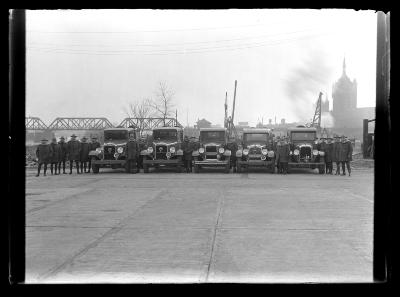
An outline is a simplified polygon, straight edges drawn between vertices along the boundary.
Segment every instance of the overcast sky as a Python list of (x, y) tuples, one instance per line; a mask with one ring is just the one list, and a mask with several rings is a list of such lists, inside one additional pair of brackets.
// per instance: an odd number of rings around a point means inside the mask
[(205, 118), (215, 124), (223, 124), (225, 94), (227, 90), (229, 113), (232, 107), (234, 80), (238, 81), (236, 102), (235, 121), (247, 121), (253, 126), (263, 118), (265, 124), (270, 118), (279, 120), (284, 117), (288, 121), (309, 121), (314, 113), (313, 103), (317, 100), (320, 91), (331, 101), (332, 84), (341, 76), (343, 59), (345, 55), (348, 76), (358, 82), (358, 107), (375, 107), (376, 43), (376, 14), (372, 11), (334, 10), (204, 10), (200, 11), (182, 10), (83, 10), (79, 11), (27, 11), (27, 82), (26, 109), (27, 115), (40, 117), (47, 125), (56, 117), (105, 117), (118, 124), (127, 116), (124, 110), (129, 103), (154, 96), (159, 81), (166, 82), (175, 92), (174, 102), (178, 110), (178, 120), (184, 125), (193, 125), (198, 118)]

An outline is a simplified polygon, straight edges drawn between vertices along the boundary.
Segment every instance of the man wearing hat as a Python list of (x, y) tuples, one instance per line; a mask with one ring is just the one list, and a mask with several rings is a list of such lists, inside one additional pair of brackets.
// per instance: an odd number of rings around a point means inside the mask
[(338, 135), (335, 135), (334, 138), (334, 142), (332, 146), (332, 162), (335, 162), (336, 164), (336, 170), (335, 175), (340, 175), (340, 164), (339, 157), (341, 148), (341, 144), (340, 139)]
[(189, 140), (188, 136), (185, 136), (182, 144), (183, 156), (184, 166), (186, 170), (187, 174), (188, 173), (192, 172), (192, 155), (193, 149), (192, 145)]
[(327, 140), (327, 141), (324, 146), (326, 170), (326, 174), (332, 174), (332, 169), (333, 171), (332, 164), (333, 146), (332, 140), (334, 139), (331, 137), (329, 137), (325, 139)]
[(352, 155), (353, 149), (352, 144), (348, 138), (344, 135), (342, 137), (341, 151), (340, 155), (340, 159), (342, 166), (342, 175), (346, 175), (345, 172), (345, 167), (347, 167), (348, 173), (350, 177), (351, 173), (350, 161), (352, 161)]
[(89, 160), (89, 157), (90, 145), (87, 141), (87, 139), (84, 135), (82, 139), (81, 138), (80, 149), (80, 165), (81, 173), (87, 173), (87, 164)]
[[(97, 141), (97, 137), (95, 136), (93, 136), (91, 142), (89, 144), (89, 151), (93, 151), (100, 147), (101, 146), (99, 142)], [(88, 163), (88, 172), (90, 172), (91, 168), (91, 159), (89, 156)]]
[(41, 144), (39, 144), (36, 150), (36, 155), (38, 162), (38, 171), (36, 176), (39, 177), (42, 165), (43, 164), (44, 166), (44, 176), (46, 176), (47, 166), (48, 162), (50, 161), (51, 155), (51, 148), (49, 144), (47, 142), (48, 140), (44, 138), (41, 140)]
[(61, 150), (56, 138), (52, 138), (52, 141), (50, 145), (51, 151), (51, 155), (50, 160), (51, 164), (50, 165), (51, 173), (53, 176), (53, 166), (54, 168), (54, 174), (57, 175), (57, 166), (59, 162), (61, 153)]
[(68, 158), (70, 165), (70, 170), (69, 174), (72, 174), (73, 163), (75, 160), (76, 165), (77, 173), (80, 174), (79, 169), (80, 149), (80, 142), (75, 138), (78, 137), (74, 134), (73, 134), (67, 144)]
[(279, 162), (278, 160), (279, 168), (279, 173), (287, 174), (288, 170), (289, 155), (290, 151), (290, 147), (286, 137), (284, 136), (278, 147), (277, 153), (279, 157)]
[(66, 144), (65, 139), (62, 135), (62, 137), (60, 137), (60, 141), (58, 142), (60, 149), (60, 154), (58, 166), (58, 173), (61, 174), (61, 162), (63, 165), (63, 174), (66, 174), (65, 169), (65, 165), (67, 154), (67, 142)]
[(137, 173), (137, 161), (139, 150), (138, 144), (135, 138), (135, 137), (134, 133), (130, 133), (128, 143), (127, 141), (126, 147), (127, 171), (131, 173)]
[(275, 150), (276, 154), (275, 163), (277, 168), (277, 172), (280, 173), (281, 173), (280, 161), (280, 157), (281, 145), (282, 145), (280, 137), (281, 136), (277, 136), (276, 141)]

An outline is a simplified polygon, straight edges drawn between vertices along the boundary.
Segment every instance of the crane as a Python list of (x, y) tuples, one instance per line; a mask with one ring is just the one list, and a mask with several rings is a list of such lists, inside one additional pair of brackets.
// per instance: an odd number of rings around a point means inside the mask
[(225, 103), (224, 108), (225, 106), (225, 112), (224, 127), (227, 128), (229, 138), (238, 138), (237, 132), (235, 127), (234, 124), (234, 117), (235, 109), (236, 95), (237, 81), (235, 80), (234, 96), (233, 103), (232, 112), (231, 116), (228, 116), (228, 110), (227, 112), (228, 107), (227, 100), (227, 91), (226, 94)]
[(313, 127), (317, 128), (317, 133), (319, 134), (321, 131), (321, 111), (322, 97), (323, 93), (321, 91), (317, 100), (315, 112), (311, 123), (307, 123), (306, 126), (307, 127)]

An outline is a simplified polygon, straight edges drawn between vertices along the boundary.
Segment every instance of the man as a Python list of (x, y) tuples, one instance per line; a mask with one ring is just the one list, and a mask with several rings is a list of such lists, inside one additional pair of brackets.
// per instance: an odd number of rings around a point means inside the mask
[(63, 174), (66, 174), (65, 170), (65, 166), (67, 154), (67, 143), (65, 143), (65, 139), (62, 135), (62, 137), (60, 137), (60, 141), (58, 142), (60, 149), (60, 154), (58, 166), (58, 173), (61, 174), (61, 162), (63, 166)]
[(58, 175), (57, 170), (57, 166), (60, 161), (61, 150), (56, 138), (52, 138), (52, 141), (50, 145), (51, 149), (51, 153), (50, 160), (51, 164), (50, 165), (51, 173), (53, 176), (53, 165), (54, 167), (54, 174), (57, 175)]
[(289, 145), (287, 137), (283, 137), (283, 141), (280, 146), (279, 149), (279, 161), (280, 165), (279, 165), (281, 173), (283, 173), (285, 176), (288, 172), (288, 166), (290, 150), (290, 145)]
[(316, 137), (313, 145), (313, 149), (318, 150), (320, 150), (320, 142), (318, 138), (319, 137)]
[(353, 149), (352, 144), (349, 139), (345, 136), (343, 134), (342, 138), (341, 155), (342, 173), (343, 171), (342, 175), (346, 175), (345, 172), (345, 167), (347, 167), (349, 177), (351, 174), (350, 160), (351, 162), (352, 160), (352, 155)]
[(333, 166), (332, 165), (333, 145), (332, 141), (333, 139), (332, 137), (328, 137), (327, 139), (327, 143), (325, 145), (325, 158), (326, 170), (326, 174), (330, 174), (332, 175)]
[(137, 173), (137, 160), (139, 148), (138, 144), (133, 133), (129, 134), (129, 139), (126, 145), (126, 155), (128, 172), (133, 173)]
[(335, 135), (334, 138), (334, 142), (332, 148), (332, 162), (335, 162), (336, 164), (336, 170), (335, 175), (340, 175), (340, 161), (339, 161), (341, 146), (340, 140), (338, 135)]
[(38, 171), (36, 176), (37, 178), (40, 174), (42, 163), (44, 166), (44, 176), (46, 176), (47, 167), (47, 163), (48, 163), (51, 157), (51, 153), (52, 153), (50, 145), (48, 144), (47, 143), (48, 140), (44, 138), (44, 139), (41, 140), (41, 144), (39, 145), (38, 146), (36, 150), (36, 155), (38, 162)]
[[(324, 152), (325, 154), (326, 148), (326, 138), (322, 137), (321, 137), (318, 143), (319, 147), (319, 149), (317, 150)], [(317, 159), (318, 161), (319, 163), (321, 158), (319, 155), (318, 155)], [(325, 167), (323, 173), (325, 173), (327, 169), (325, 165)]]
[(186, 170), (187, 173), (190, 173), (192, 170), (192, 157), (193, 147), (189, 140), (188, 136), (185, 136), (184, 138), (184, 142), (182, 143), (183, 155), (184, 166)]
[(279, 151), (280, 153), (281, 145), (282, 145), (281, 141), (280, 136), (277, 136), (274, 147), (275, 147), (276, 156), (275, 161), (278, 173), (281, 173), (281, 169), (279, 159), (280, 161)]
[[(98, 137), (94, 136), (93, 135), (92, 140), (89, 144), (89, 151), (93, 151), (100, 147), (101, 146), (99, 142), (98, 143), (97, 138)], [(89, 155), (88, 166), (88, 173), (90, 173), (91, 167), (91, 159)]]
[(84, 136), (81, 141), (80, 146), (80, 165), (81, 173), (88, 173), (87, 168), (87, 166), (89, 159), (90, 144), (87, 142), (87, 138)]
[(77, 173), (80, 174), (79, 169), (80, 149), (80, 142), (75, 138), (77, 137), (74, 133), (71, 137), (71, 139), (67, 144), (68, 158), (70, 165), (70, 170), (69, 174), (72, 174), (73, 163), (75, 160), (76, 165)]

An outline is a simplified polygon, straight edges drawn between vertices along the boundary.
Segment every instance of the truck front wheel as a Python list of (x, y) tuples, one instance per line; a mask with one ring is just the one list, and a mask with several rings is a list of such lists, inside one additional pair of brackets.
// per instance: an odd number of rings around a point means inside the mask
[(100, 173), (99, 172), (99, 165), (93, 164), (92, 166), (92, 170), (94, 174)]

